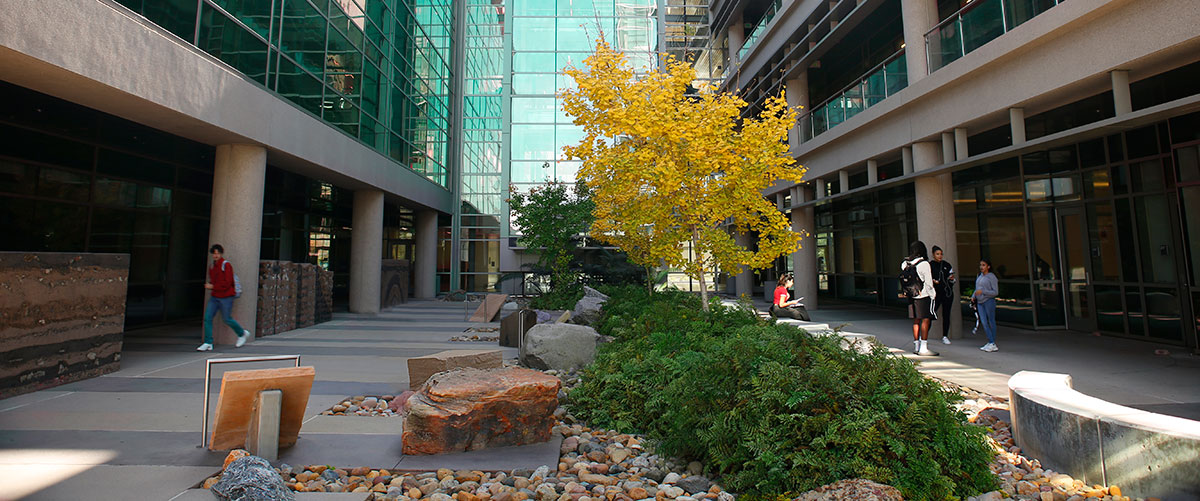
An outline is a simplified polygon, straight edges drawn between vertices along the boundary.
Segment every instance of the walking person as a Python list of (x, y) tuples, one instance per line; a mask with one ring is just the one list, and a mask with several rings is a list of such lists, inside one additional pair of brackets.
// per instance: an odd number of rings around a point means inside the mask
[(935, 306), (935, 312), (943, 318), (941, 325), (943, 333), (942, 342), (947, 345), (951, 344), (948, 334), (950, 329), (952, 318), (952, 310), (954, 306), (954, 286), (956, 279), (953, 267), (949, 262), (943, 260), (944, 252), (939, 246), (933, 246), (932, 251), (931, 274), (933, 278), (936, 293)]
[(810, 321), (810, 317), (806, 309), (801, 302), (803, 298), (799, 297), (794, 300), (789, 300), (788, 288), (793, 284), (793, 276), (791, 272), (783, 274), (779, 279), (777, 286), (774, 292), (774, 298), (770, 309), (770, 313), (773, 317), (780, 318), (788, 318), (806, 321)]
[(987, 352), (999, 351), (996, 345), (996, 322), (995, 318), (996, 306), (995, 299), (998, 294), (998, 283), (996, 275), (992, 273), (990, 260), (984, 258), (980, 263), (980, 271), (975, 283), (975, 290), (972, 296), (972, 300), (976, 305), (979, 318), (987, 337), (987, 343), (979, 349)]
[(920, 241), (915, 241), (910, 246), (910, 256), (902, 262), (900, 280), (903, 292), (910, 299), (909, 314), (913, 321), (914, 354), (925, 356), (938, 356), (939, 354), (930, 350), (927, 345), (929, 331), (932, 320), (936, 318), (934, 301), (938, 295), (935, 288), (926, 245)]
[(212, 264), (208, 271), (208, 279), (204, 286), (211, 293), (204, 316), (204, 343), (197, 347), (197, 351), (209, 351), (213, 350), (212, 318), (219, 311), (222, 315), (224, 322), (238, 335), (235, 347), (243, 346), (251, 334), (233, 319), (232, 314), (233, 301), (240, 292), (235, 276), (233, 265), (223, 258), (223, 247), (215, 243), (210, 249)]

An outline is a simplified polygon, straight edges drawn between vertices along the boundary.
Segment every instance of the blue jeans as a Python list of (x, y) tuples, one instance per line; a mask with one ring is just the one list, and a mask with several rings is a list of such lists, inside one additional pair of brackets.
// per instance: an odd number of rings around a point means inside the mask
[(988, 343), (995, 343), (996, 329), (996, 303), (994, 298), (981, 302), (976, 303), (980, 321), (985, 331), (987, 337)]
[(204, 343), (213, 344), (212, 325), (212, 318), (219, 310), (222, 315), (224, 322), (241, 338), (244, 334), (244, 330), (232, 317), (232, 309), (234, 298), (230, 297), (222, 298), (210, 297), (204, 317)]

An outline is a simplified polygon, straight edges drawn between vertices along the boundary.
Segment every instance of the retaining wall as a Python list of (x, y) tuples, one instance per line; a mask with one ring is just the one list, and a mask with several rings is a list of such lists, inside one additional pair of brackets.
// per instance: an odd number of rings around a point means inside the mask
[(1089, 484), (1118, 485), (1127, 496), (1156, 497), (1166, 501), (1200, 499), (1200, 422), (1148, 412), (1115, 404), (1073, 390), (1070, 375), (1027, 371), (1020, 371), (1009, 379), (1014, 438), (1026, 456), (1039, 459), (1044, 467), (1068, 474)]

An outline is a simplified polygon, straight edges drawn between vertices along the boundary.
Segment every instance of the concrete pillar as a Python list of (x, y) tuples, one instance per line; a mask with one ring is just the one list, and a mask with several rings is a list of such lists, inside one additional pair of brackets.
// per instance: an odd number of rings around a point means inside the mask
[(809, 311), (818, 310), (818, 275), (816, 245), (816, 233), (814, 207), (810, 206), (800, 207), (803, 203), (809, 201), (804, 186), (797, 186), (792, 189), (793, 208), (791, 212), (792, 231), (802, 234), (801, 246), (792, 256), (795, 281), (794, 288), (794, 294), (798, 297), (803, 297), (803, 303)]
[(776, 207), (777, 211), (783, 212), (785, 208), (785, 202), (786, 194), (782, 192), (775, 195), (775, 199)]
[[(735, 283), (735, 293), (739, 296), (746, 295), (753, 299), (754, 295), (753, 292), (754, 272), (749, 266), (745, 266), (736, 276)], [(735, 241), (738, 246), (749, 250), (753, 244), (749, 233), (738, 231), (735, 235)]]
[(902, 165), (903, 173), (905, 176), (914, 172), (913, 161), (913, 150), (911, 146), (904, 146), (902, 149)]
[(878, 183), (878, 162), (872, 159), (867, 161), (867, 169), (868, 185), (872, 185)]
[(826, 197), (826, 183), (824, 179), (816, 178), (815, 188), (816, 192), (815, 199), (820, 199)]
[(954, 129), (954, 138), (955, 160), (963, 160), (969, 157), (967, 129), (960, 127)]
[(928, 64), (924, 35), (938, 23), (937, 0), (901, 0), (901, 9), (908, 78), (908, 85), (912, 84), (928, 75)]
[(849, 172), (845, 169), (839, 170), (839, 193), (844, 193), (849, 191)]
[[(937, 175), (917, 178), (914, 183), (918, 229), (918, 237), (930, 250), (935, 244), (944, 250), (944, 258), (959, 270), (963, 269), (958, 260), (955, 218), (953, 200), (952, 173), (945, 173)], [(930, 169), (942, 163), (938, 153), (938, 144), (934, 142), (923, 142), (913, 144), (914, 166), (917, 172)], [(962, 325), (961, 310), (959, 306), (959, 289), (956, 284), (952, 304), (950, 338), (959, 340), (962, 335)], [(937, 340), (941, 334), (941, 322), (948, 320), (943, 318), (934, 322), (930, 330), (930, 340)]]
[(730, 63), (736, 64), (740, 61), (739, 54), (744, 44), (745, 37), (744, 34), (744, 23), (742, 13), (740, 12), (731, 17), (727, 32)]
[(1022, 144), (1026, 141), (1025, 118), (1025, 113), (1023, 108), (1009, 108), (1010, 118), (1010, 126), (1013, 146)]
[[(942, 157), (943, 163), (949, 163), (955, 161), (955, 153), (954, 134), (951, 132), (941, 132), (941, 139)], [(917, 170), (921, 170), (918, 167)]]
[(802, 143), (805, 137), (811, 136), (811, 119), (809, 105), (809, 95), (807, 69), (798, 72), (796, 76), (786, 82), (786, 97), (789, 107), (798, 108), (798, 117), (796, 126), (789, 132), (789, 145), (798, 145)]
[(1117, 116), (1123, 115), (1132, 112), (1132, 107), (1129, 83), (1129, 72), (1126, 70), (1113, 70), (1111, 74), (1115, 112)]
[(351, 240), (351, 253), (349, 291), (349, 308), (352, 313), (379, 313), (381, 305), (381, 277), (384, 207), (384, 193), (378, 190), (359, 190), (354, 192)]
[[(252, 333), (256, 332), (257, 289), (267, 151), (263, 146), (244, 144), (227, 144), (217, 146), (215, 154), (212, 203), (208, 245), (221, 244), (225, 250), (225, 257), (234, 267), (243, 289), (243, 297), (234, 301), (233, 316), (241, 326)], [(237, 335), (218, 318), (213, 319), (215, 344), (233, 344)]]
[[(436, 297), (437, 287), (438, 221), (438, 213), (433, 210), (423, 210), (416, 212), (414, 260), (412, 266), (412, 272), (414, 276), (414, 297), (429, 299)], [(451, 288), (457, 288), (452, 283)]]

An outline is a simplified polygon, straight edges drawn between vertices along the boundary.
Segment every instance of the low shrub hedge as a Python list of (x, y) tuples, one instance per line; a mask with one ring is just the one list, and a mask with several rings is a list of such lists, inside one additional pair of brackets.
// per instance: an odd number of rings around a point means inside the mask
[(608, 288), (609, 298), (596, 328), (617, 340), (602, 347), (595, 362), (585, 370), (583, 382), (570, 396), (574, 413), (596, 426), (643, 433), (658, 441), (660, 452), (700, 460), (719, 473), (726, 488), (759, 496), (791, 495), (845, 478), (866, 478), (898, 487), (909, 499), (954, 499), (994, 489), (996, 482), (988, 467), (993, 454), (984, 437), (986, 430), (966, 423), (964, 415), (950, 406), (961, 397), (920, 374), (906, 358), (889, 356), (882, 347), (866, 354), (841, 349), (837, 338), (813, 336), (797, 328), (764, 320), (742, 309), (716, 306), (706, 314), (693, 294), (670, 291), (649, 296), (643, 288)]

